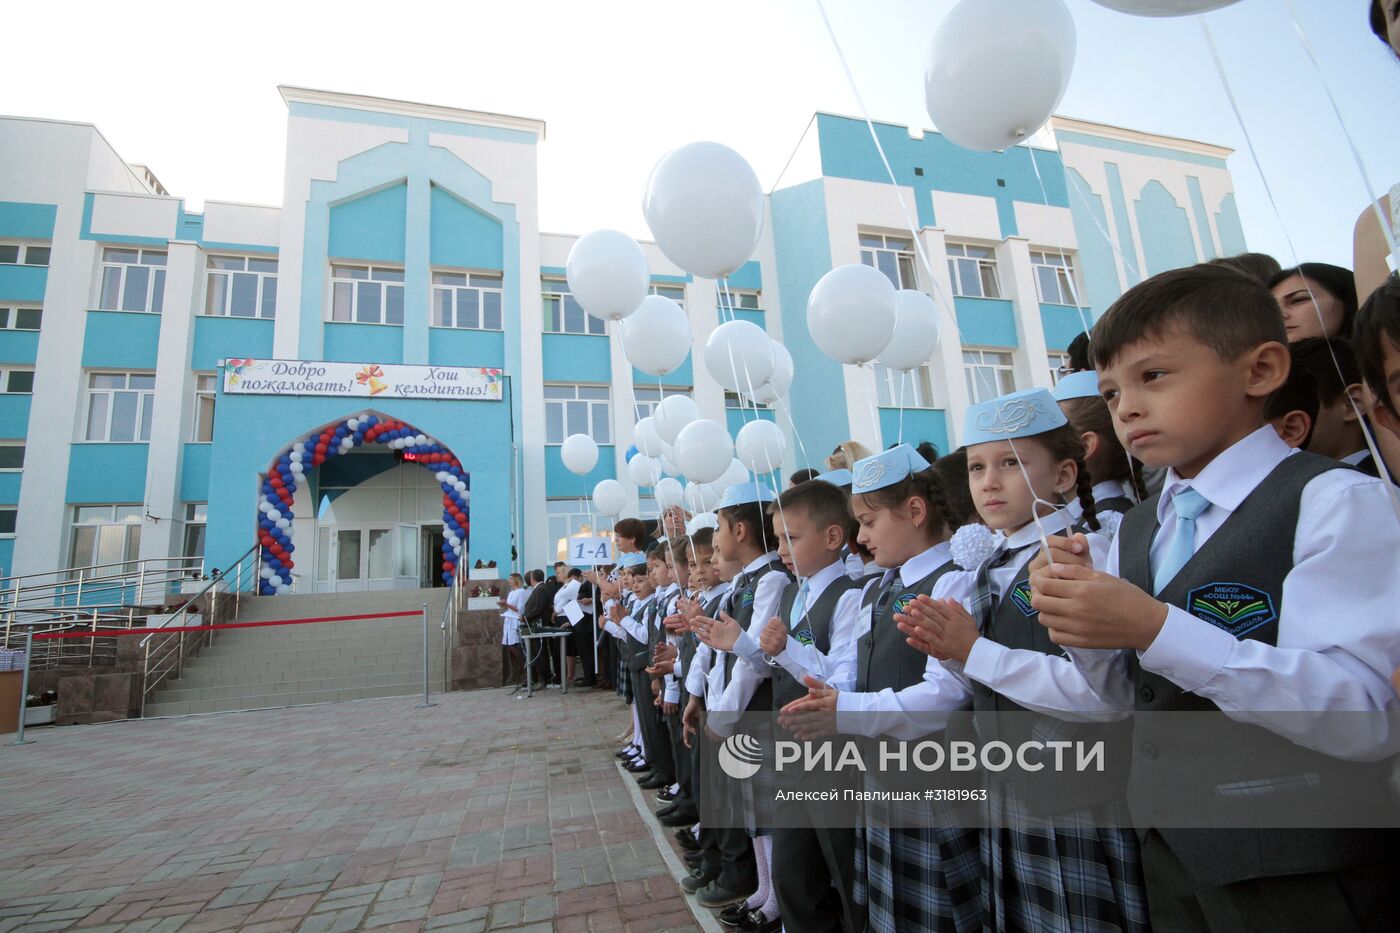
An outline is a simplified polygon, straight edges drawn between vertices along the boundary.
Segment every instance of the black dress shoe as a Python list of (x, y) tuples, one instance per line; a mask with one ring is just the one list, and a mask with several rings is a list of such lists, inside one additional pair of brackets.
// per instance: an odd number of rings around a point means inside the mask
[(623, 765), (624, 769), (632, 773), (647, 772), (651, 771), (650, 765), (639, 759), (635, 759)]
[(679, 791), (673, 792), (669, 787), (664, 788), (655, 795), (657, 801), (663, 803), (669, 803), (675, 800), (679, 795)]
[(694, 825), (698, 819), (698, 813), (694, 810), (687, 807), (683, 807), (665, 816), (658, 817), (660, 823), (665, 826), (672, 827), (688, 827)]
[(740, 920), (736, 928), (741, 933), (779, 933), (782, 929), (781, 917), (776, 917), (771, 920), (766, 919), (761, 910), (756, 909), (749, 912), (747, 916)]
[(750, 910), (745, 901), (741, 901), (728, 907), (719, 913), (718, 918), (720, 923), (728, 927), (737, 927), (742, 920), (749, 914)]
[(700, 852), (701, 846), (693, 833), (687, 828), (679, 828), (674, 834), (674, 836), (682, 848), (690, 852)]
[(678, 806), (675, 804), (670, 804), (655, 811), (655, 815), (658, 819), (662, 819), (675, 813), (678, 812)]
[(653, 774), (652, 776), (639, 782), (638, 786), (644, 789), (656, 789), (667, 785), (669, 781), (661, 775)]
[(701, 868), (703, 861), (702, 853), (697, 851), (684, 853), (683, 860), (687, 867), (693, 870), (697, 870)]

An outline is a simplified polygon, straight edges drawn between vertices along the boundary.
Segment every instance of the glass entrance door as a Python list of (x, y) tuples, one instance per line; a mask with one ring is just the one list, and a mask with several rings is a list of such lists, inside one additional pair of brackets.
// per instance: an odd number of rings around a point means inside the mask
[(318, 528), (316, 566), (316, 592), (351, 592), (394, 589), (395, 583), (394, 528), (387, 526), (337, 526), (333, 527), (323, 526)]

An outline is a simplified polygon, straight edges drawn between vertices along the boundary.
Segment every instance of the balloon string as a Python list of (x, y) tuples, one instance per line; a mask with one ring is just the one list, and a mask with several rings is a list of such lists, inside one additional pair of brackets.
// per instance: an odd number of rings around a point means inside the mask
[(1032, 497), (1031, 518), (1036, 528), (1049, 565), (1050, 572), (1054, 576), (1058, 573), (1048, 539), (1048, 535), (1039, 515), (1038, 506), (1044, 504), (1052, 510), (1051, 514), (1059, 510), (1060, 506), (1042, 499), (1037, 494), (1013, 439), (1007, 438), (1016, 459), (1018, 467)]
[[(1240, 128), (1253, 164), (1261, 180), (1271, 207), (1287, 245), (1295, 267), (1300, 265), (1297, 250), (1283, 218), (1271, 186), (1264, 172), (1226, 72), (1213, 36), (1205, 17), (1198, 15), (1197, 19), (1232, 111)], [(1369, 451), (1378, 465), (1386, 463), (1379, 452), (1372, 430), (1356, 402), (1349, 393), (1345, 393), (1356, 415)], [(1397, 520), (1400, 521), (1400, 490), (1392, 483), (1382, 482)], [(1311, 299), (1322, 334), (1326, 329), (1319, 305), (1307, 278), (1300, 276)], [(1341, 369), (1340, 364), (1329, 342), (1329, 354), (1343, 385), (1348, 383)]]
[(1294, 0), (1286, 0), (1295, 33), (1306, 55), (1318, 76), (1335, 117), (1340, 127), (1361, 180), (1371, 208), (1379, 222), (1395, 266), (1400, 267), (1400, 249), (1389, 221), (1382, 212), (1367, 170), (1353, 137), (1342, 115), (1329, 82), (1319, 64), (1308, 36), (1302, 25)]
[(899, 383), (899, 419), (898, 442), (903, 445), (904, 414), (905, 406), (904, 402), (905, 392), (905, 378), (915, 371), (900, 372)]
[(787, 420), (792, 431), (795, 440), (801, 453), (802, 463), (803, 467), (811, 467), (812, 461), (806, 449), (793, 419), (783, 398), (779, 398), (775, 402), (778, 406), (779, 413), (782, 413)]
[(844, 52), (832, 25), (822, 0), (814, 0), (847, 80), (891, 184), (916, 250), (939, 305), (951, 321), (960, 343), (965, 344), (958, 323), (954, 304), (943, 291), (936, 277), (930, 260), (918, 234), (918, 228), (904, 198), (902, 189), (896, 178), (863, 100)]

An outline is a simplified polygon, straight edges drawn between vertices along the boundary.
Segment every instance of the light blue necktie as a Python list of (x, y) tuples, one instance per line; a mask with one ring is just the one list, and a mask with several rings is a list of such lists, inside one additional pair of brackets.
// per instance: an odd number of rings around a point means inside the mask
[(1160, 593), (1195, 553), (1196, 520), (1212, 503), (1192, 487), (1186, 487), (1172, 497), (1171, 504), (1177, 516), (1176, 528), (1168, 547), (1159, 557), (1153, 571), (1154, 595)]
[(804, 579), (800, 584), (793, 603), (791, 622), (795, 628), (803, 616), (805, 612), (809, 587), (808, 581)]

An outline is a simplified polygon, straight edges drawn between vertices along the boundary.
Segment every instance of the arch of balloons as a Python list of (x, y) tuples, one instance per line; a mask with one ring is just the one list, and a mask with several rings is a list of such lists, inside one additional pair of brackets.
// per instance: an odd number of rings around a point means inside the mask
[(443, 581), (450, 586), (469, 535), (470, 477), (456, 457), (441, 443), (402, 421), (362, 412), (293, 443), (272, 462), (262, 483), (258, 523), (262, 562), (259, 584), (260, 595), (281, 595), (290, 592), (294, 566), (292, 531), (294, 494), (308, 472), (328, 460), (364, 444), (379, 443), (404, 453), (433, 472), (443, 491), (443, 530), (441, 573)]

